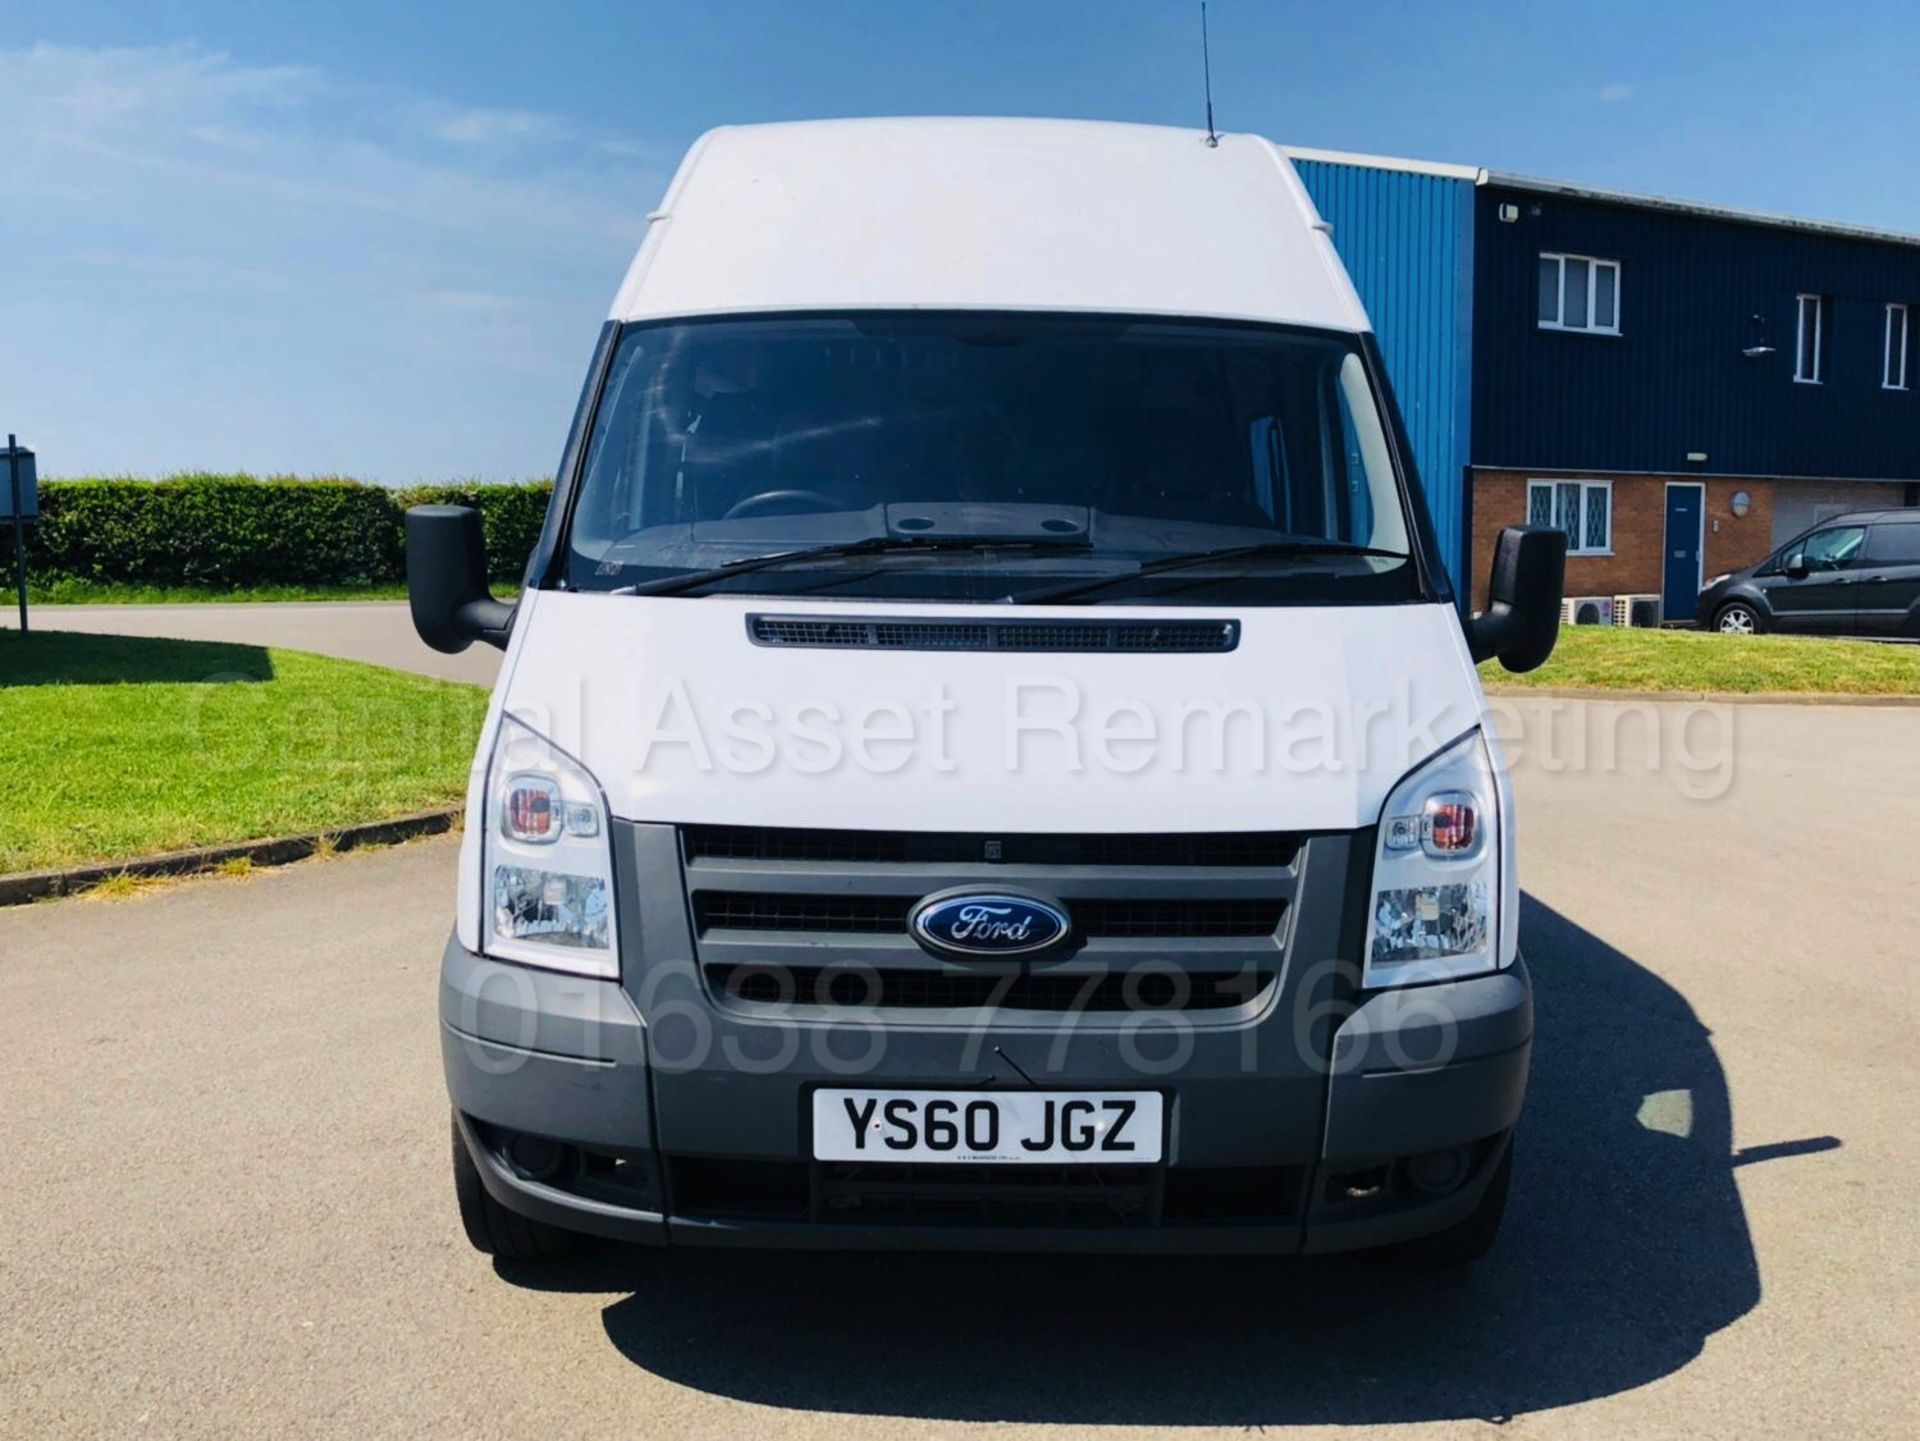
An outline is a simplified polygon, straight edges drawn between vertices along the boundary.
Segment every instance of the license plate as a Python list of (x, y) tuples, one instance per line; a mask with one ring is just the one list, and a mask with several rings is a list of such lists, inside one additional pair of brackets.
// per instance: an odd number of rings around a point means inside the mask
[(819, 1089), (812, 1094), (813, 1154), (816, 1160), (889, 1162), (1146, 1164), (1162, 1160), (1163, 1096), (1153, 1091), (979, 1091)]

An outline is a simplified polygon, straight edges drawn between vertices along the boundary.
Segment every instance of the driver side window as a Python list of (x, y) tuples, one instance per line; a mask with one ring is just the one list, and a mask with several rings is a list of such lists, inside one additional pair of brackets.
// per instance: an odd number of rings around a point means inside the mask
[(1783, 565), (1783, 569), (1794, 569), (1796, 558), (1811, 572), (1833, 571), (1851, 566), (1859, 557), (1865, 538), (1865, 527), (1845, 526), (1815, 532), (1789, 551)]

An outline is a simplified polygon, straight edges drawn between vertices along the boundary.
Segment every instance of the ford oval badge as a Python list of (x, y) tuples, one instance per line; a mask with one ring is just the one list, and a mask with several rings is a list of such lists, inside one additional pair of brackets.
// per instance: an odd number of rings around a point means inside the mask
[(1054, 905), (1029, 897), (1000, 893), (966, 892), (931, 896), (915, 907), (910, 917), (910, 928), (917, 941), (936, 951), (967, 956), (987, 957), (1028, 954), (1055, 946), (1066, 940), (1072, 927), (1068, 915)]

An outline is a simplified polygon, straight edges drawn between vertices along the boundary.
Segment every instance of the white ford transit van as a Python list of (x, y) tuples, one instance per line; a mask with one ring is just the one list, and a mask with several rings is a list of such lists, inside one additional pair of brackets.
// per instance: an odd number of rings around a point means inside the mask
[(1499, 1226), (1528, 1067), (1532, 1001), (1518, 950), (1515, 817), (1473, 662), (1538, 666), (1556, 637), (1564, 537), (1517, 528), (1500, 537), (1488, 611), (1462, 624), (1368, 321), (1299, 178), (1265, 140), (1112, 124), (893, 119), (721, 129), (696, 143), (651, 222), (594, 354), (544, 530), (514, 606), (491, 598), (477, 516), (430, 506), (407, 518), (412, 615), (428, 644), (506, 650), (474, 769), (440, 1001), (458, 1203), (472, 1243), (499, 1256), (546, 1257), (578, 1234), (678, 1245), (1316, 1252), (1401, 1242), (1442, 1261), (1479, 1255)]

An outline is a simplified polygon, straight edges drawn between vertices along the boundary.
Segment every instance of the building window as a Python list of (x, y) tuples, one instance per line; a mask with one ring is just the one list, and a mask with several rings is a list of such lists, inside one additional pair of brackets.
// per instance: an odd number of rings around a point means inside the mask
[(1797, 383), (1818, 384), (1824, 380), (1824, 315), (1826, 307), (1822, 295), (1800, 294), (1797, 298), (1797, 315), (1796, 360), (1794, 379)]
[(1907, 390), (1908, 342), (1908, 308), (1905, 304), (1891, 303), (1886, 306), (1883, 365), (1883, 388), (1895, 390)]
[(1620, 335), (1619, 314), (1621, 267), (1617, 261), (1584, 256), (1542, 252), (1539, 258), (1538, 324), (1541, 328), (1610, 335)]
[(1567, 534), (1569, 555), (1611, 555), (1611, 481), (1529, 480), (1527, 524), (1561, 529)]

